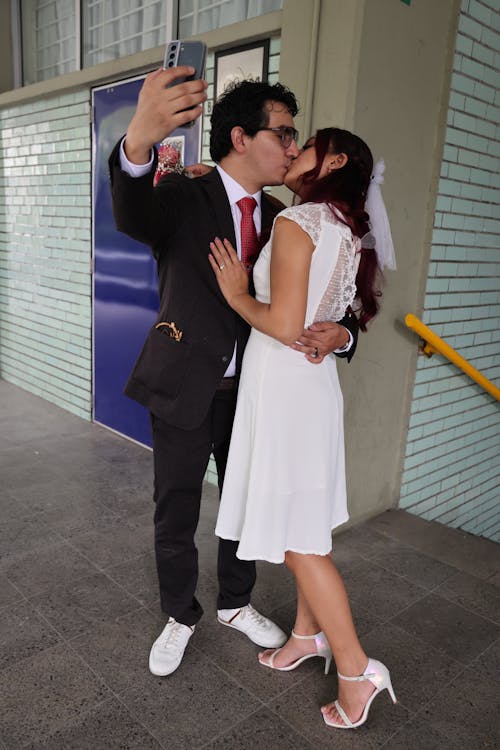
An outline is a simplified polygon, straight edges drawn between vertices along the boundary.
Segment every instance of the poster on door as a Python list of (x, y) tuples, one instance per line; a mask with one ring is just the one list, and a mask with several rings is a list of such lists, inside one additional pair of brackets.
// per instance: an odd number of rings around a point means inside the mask
[[(93, 143), (92, 176), (94, 280), (93, 291), (94, 405), (94, 421), (146, 445), (151, 446), (149, 415), (144, 408), (124, 395), (123, 389), (149, 329), (156, 320), (158, 304), (156, 264), (148, 247), (117, 231), (113, 220), (107, 160), (115, 144), (125, 132), (135, 110), (137, 99), (144, 77), (140, 76), (93, 89), (92, 96), (93, 118)], [(159, 145), (159, 162), (155, 180), (166, 172), (178, 171), (185, 165), (196, 163), (200, 158), (201, 132), (201, 117), (190, 127), (179, 128)]]

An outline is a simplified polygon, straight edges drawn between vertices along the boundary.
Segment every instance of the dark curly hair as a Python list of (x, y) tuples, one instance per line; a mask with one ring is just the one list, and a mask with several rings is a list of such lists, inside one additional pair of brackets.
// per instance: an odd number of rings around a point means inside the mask
[[(370, 231), (369, 216), (365, 209), (366, 197), (373, 169), (373, 159), (370, 149), (363, 140), (351, 132), (337, 128), (326, 128), (317, 131), (315, 138), (316, 164), (314, 168), (303, 175), (304, 188), (303, 201), (327, 203), (344, 223), (349, 226), (354, 235), (361, 238)], [(381, 281), (382, 277), (374, 248), (362, 248), (360, 262), (356, 278), (359, 323), (361, 330), (366, 331), (366, 323), (378, 313), (380, 306), (378, 300), (382, 292), (376, 288), (377, 280)], [(330, 172), (321, 179), (317, 179), (326, 154), (343, 154), (348, 157), (345, 166)]]
[(272, 84), (250, 80), (245, 80), (235, 83), (228, 87), (219, 98), (214, 106), (211, 117), (210, 150), (211, 157), (216, 163), (228, 155), (232, 148), (231, 135), (232, 127), (241, 126), (246, 134), (253, 136), (263, 127), (267, 127), (269, 120), (269, 114), (265, 106), (266, 102), (273, 101), (283, 104), (293, 117), (298, 113), (298, 107), (296, 99), (292, 92), (280, 83)]

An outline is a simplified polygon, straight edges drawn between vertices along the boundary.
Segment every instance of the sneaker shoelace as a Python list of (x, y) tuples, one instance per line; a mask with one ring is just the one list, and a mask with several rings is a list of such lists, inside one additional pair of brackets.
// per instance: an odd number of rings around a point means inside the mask
[(263, 627), (267, 627), (267, 622), (265, 617), (263, 616), (250, 605), (247, 605), (246, 611), (243, 611), (243, 616), (247, 616), (254, 622), (259, 626)]
[(160, 646), (166, 650), (170, 648), (176, 648), (178, 640), (181, 634), (181, 623), (173, 622), (169, 623), (164, 636), (160, 642)]

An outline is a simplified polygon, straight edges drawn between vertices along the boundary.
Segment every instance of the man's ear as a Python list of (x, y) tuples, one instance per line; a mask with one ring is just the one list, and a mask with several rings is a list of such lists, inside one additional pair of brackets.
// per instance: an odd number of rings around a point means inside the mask
[(348, 157), (345, 153), (341, 152), (341, 153), (332, 155), (328, 164), (327, 168), (329, 172), (339, 169), (345, 166), (348, 161)]
[(244, 153), (246, 146), (245, 142), (247, 137), (247, 135), (241, 126), (234, 126), (231, 131), (231, 137), (232, 145), (235, 151), (239, 153)]

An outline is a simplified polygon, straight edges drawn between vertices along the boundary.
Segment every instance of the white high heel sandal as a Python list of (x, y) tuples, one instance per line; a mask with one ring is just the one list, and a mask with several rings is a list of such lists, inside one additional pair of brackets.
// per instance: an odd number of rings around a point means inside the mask
[(332, 721), (323, 713), (323, 717), (326, 724), (335, 728), (344, 729), (349, 729), (356, 728), (364, 724), (367, 719), (370, 707), (376, 696), (387, 688), (394, 705), (397, 701), (392, 685), (389, 671), (385, 665), (378, 661), (373, 659), (369, 659), (367, 667), (363, 675), (351, 677), (352, 676), (345, 676), (337, 672), (339, 678), (346, 681), (355, 682), (359, 682), (369, 680), (376, 688), (369, 698), (365, 706), (362, 714), (359, 720), (355, 722), (351, 721), (341, 706), (338, 700), (334, 701), (335, 708), (345, 724), (339, 724)]
[(287, 666), (279, 667), (274, 665), (275, 656), (281, 651), (281, 647), (274, 650), (267, 661), (262, 661), (259, 654), (259, 663), (267, 667), (280, 671), (290, 671), (296, 668), (306, 660), (318, 656), (325, 659), (325, 674), (328, 674), (330, 668), (332, 657), (332, 653), (323, 631), (313, 635), (301, 635), (297, 634), (292, 630), (291, 636), (299, 640), (315, 640), (316, 648), (316, 653), (305, 654)]

